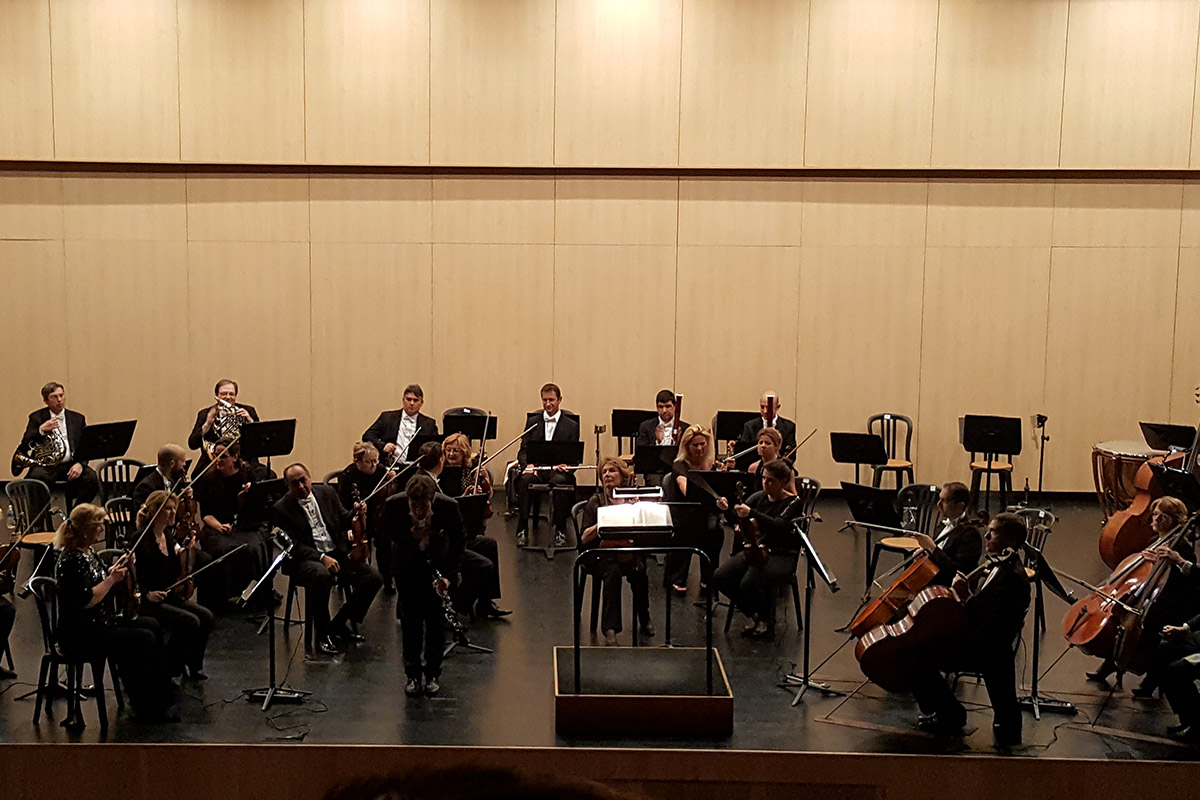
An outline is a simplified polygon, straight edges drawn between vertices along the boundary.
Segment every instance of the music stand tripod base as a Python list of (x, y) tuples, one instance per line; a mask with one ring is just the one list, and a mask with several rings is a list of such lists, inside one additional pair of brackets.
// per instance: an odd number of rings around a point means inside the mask
[(458, 637), (454, 637), (446, 645), (443, 652), (443, 657), (448, 656), (455, 648), (460, 646), (472, 651), (492, 654), (495, 650), (483, 646), (474, 644), (469, 641), (465, 635)]
[(1056, 699), (1031, 695), (1026, 695), (1018, 698), (1018, 702), (1021, 708), (1032, 710), (1036, 719), (1041, 720), (1041, 711), (1075, 715), (1079, 712), (1072, 703)]
[(820, 692), (825, 697), (845, 697), (846, 693), (832, 688), (827, 684), (810, 679), (806, 680), (800, 675), (789, 672), (777, 686), (781, 688), (800, 688), (790, 704), (794, 706), (799, 704), (806, 691), (810, 689)]
[(312, 693), (308, 691), (296, 690), (287, 688), (271, 687), (263, 687), (255, 689), (246, 690), (242, 692), (248, 701), (255, 701), (262, 700), (262, 710), (267, 711), (272, 702), (291, 703), (299, 704), (304, 702)]

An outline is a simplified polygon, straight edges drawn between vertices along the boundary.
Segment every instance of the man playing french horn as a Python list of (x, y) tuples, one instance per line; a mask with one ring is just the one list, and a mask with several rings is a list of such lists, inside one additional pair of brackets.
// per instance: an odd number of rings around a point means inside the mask
[(35, 411), (29, 415), (27, 427), (12, 462), (12, 473), (18, 476), (28, 466), (28, 478), (52, 484), (65, 481), (64, 492), (69, 509), (79, 503), (92, 502), (99, 490), (97, 474), (84, 462), (75, 459), (86, 420), (83, 414), (65, 408), (65, 388), (61, 383), (51, 382), (42, 387), (41, 394), (46, 407)]
[(242, 424), (259, 421), (259, 417), (254, 407), (237, 403), (239, 389), (237, 383), (230, 379), (220, 379), (214, 387), (215, 403), (199, 410), (191, 433), (188, 439), (188, 447), (194, 450), (201, 449), (201, 454), (193, 470), (193, 474), (199, 474), (212, 459), (212, 449), (218, 441), (235, 439)]

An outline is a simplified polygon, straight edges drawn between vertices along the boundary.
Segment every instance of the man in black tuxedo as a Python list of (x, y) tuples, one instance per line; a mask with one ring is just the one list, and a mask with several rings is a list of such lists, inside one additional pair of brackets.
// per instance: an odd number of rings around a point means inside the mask
[(674, 393), (667, 388), (657, 392), (656, 399), (657, 416), (646, 420), (640, 425), (635, 442), (635, 446), (653, 446), (678, 445), (674, 434), (677, 428), (681, 434), (689, 425), (681, 420), (676, 423), (676, 416), (677, 412)]
[[(332, 637), (361, 643), (365, 637), (351, 631), (348, 623), (360, 624), (383, 583), (380, 573), (366, 562), (350, 559), (348, 533), (352, 524), (352, 515), (341, 503), (332, 487), (325, 485), (313, 485), (309, 471), (303, 464), (295, 463), (285, 468), (283, 476), (289, 492), (273, 506), (273, 524), (290, 536), (293, 543), (290, 555), (283, 565), (284, 572), (305, 589), (306, 616), (313, 621), (317, 650), (330, 655), (338, 651)], [(329, 618), (329, 594), (335, 581), (347, 590), (347, 600), (333, 619)]]
[[(744, 426), (735, 447), (739, 451), (756, 445), (758, 431), (766, 427), (772, 427), (779, 431), (782, 437), (782, 445), (780, 456), (789, 459), (796, 446), (796, 426), (794, 421), (781, 417), (779, 413), (781, 406), (778, 394), (772, 391), (766, 391), (760, 398), (760, 416), (750, 420)], [(768, 420), (768, 396), (773, 396), (775, 400), (774, 417)]]
[(949, 586), (956, 572), (969, 573), (977, 566), (983, 551), (983, 536), (974, 516), (967, 513), (970, 496), (969, 488), (961, 482), (948, 482), (943, 485), (939, 498), (938, 508), (943, 524), (936, 538), (921, 533), (913, 534), (921, 548), (930, 552), (932, 561), (940, 568), (934, 583)]
[[(75, 458), (86, 422), (85, 415), (65, 408), (65, 389), (61, 383), (51, 382), (42, 387), (41, 394), (46, 407), (29, 414), (27, 426), (19, 447), (20, 452), (25, 453), (34, 445), (45, 443), (52, 437), (58, 438), (66, 455), (54, 465), (29, 467), (27, 478), (42, 481), (46, 483), (65, 482), (64, 491), (68, 508), (73, 508), (77, 503), (92, 502), (99, 490), (98, 476), (86, 463)], [(14, 461), (12, 474), (19, 475), (23, 468)]]
[[(1008, 512), (995, 515), (988, 526), (985, 545), (988, 556), (998, 559), (969, 585), (962, 573), (955, 576), (952, 588), (965, 605), (968, 620), (966, 634), (950, 644), (942, 655), (933, 657), (926, 653), (914, 653), (909, 664), (913, 693), (924, 715), (919, 721), (919, 726), (946, 735), (958, 735), (966, 721), (966, 711), (943, 676), (944, 671), (973, 671), (981, 674), (993, 709), (993, 730), (996, 743), (1002, 747), (1020, 743), (1022, 719), (1016, 692), (1014, 645), (1023, 628), (1030, 601), (1030, 581), (1017, 554), (1025, 545), (1027, 530), (1019, 516)], [(1005, 550), (1014, 554), (1002, 559)]]
[(545, 483), (551, 485), (551, 504), (556, 546), (565, 545), (565, 523), (571, 503), (554, 503), (555, 488), (575, 485), (574, 473), (566, 469), (565, 465), (558, 465), (551, 469), (528, 469), (527, 446), (529, 442), (575, 442), (580, 440), (579, 424), (560, 409), (562, 398), (560, 387), (553, 383), (547, 383), (540, 390), (543, 410), (540, 414), (535, 411), (527, 420), (526, 426), (536, 423), (534, 428), (522, 438), (517, 461), (521, 471), (516, 483), (518, 510), (518, 522), (516, 536), (518, 546), (524, 546), (527, 541), (530, 507), (529, 486), (534, 483)]
[[(174, 491), (181, 486), (186, 473), (186, 451), (180, 446), (173, 444), (166, 444), (157, 451), (157, 466), (155, 470), (144, 477), (133, 489), (132, 496), (134, 507), (140, 509), (149, 495), (156, 491), (163, 490)], [(191, 492), (190, 486), (186, 491)]]
[[(218, 422), (218, 415), (233, 413), (241, 424), (261, 421), (255, 407), (237, 403), (239, 388), (237, 382), (229, 379), (221, 379), (214, 386), (215, 403), (199, 410), (192, 430), (188, 438), (188, 448), (201, 451), (193, 470), (193, 475), (199, 475), (210, 462), (208, 451), (203, 446), (203, 442), (208, 442), (210, 447), (223, 437)], [(257, 464), (257, 461), (248, 459), (249, 463)]]
[(403, 463), (408, 461), (407, 452), (409, 444), (417, 435), (436, 435), (438, 431), (436, 420), (420, 413), (424, 400), (423, 390), (419, 384), (411, 384), (405, 388), (402, 398), (403, 408), (381, 412), (377, 419), (363, 434), (363, 441), (373, 443), (381, 455), (381, 463), (389, 467), (398, 460)]
[(442, 595), (448, 592), (460, 568), (464, 547), (464, 531), (460, 512), (454, 500), (438, 492), (436, 482), (427, 475), (415, 475), (406, 483), (404, 492), (393, 496), (385, 502), (382, 525), (393, 539), (393, 566), (398, 596), (397, 614), (401, 620), (403, 657), (406, 680), (405, 693), (412, 697), (423, 692), (431, 696), (438, 694), (444, 645), (444, 627), (447, 620)]

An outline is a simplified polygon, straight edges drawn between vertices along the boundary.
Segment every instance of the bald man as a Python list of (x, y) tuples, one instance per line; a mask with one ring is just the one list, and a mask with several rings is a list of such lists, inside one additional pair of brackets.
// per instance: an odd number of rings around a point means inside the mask
[[(746, 423), (735, 446), (738, 451), (755, 446), (757, 439), (757, 432), (766, 427), (773, 427), (782, 435), (782, 446), (780, 457), (790, 458), (796, 446), (796, 426), (794, 422), (779, 415), (781, 404), (779, 394), (769, 389), (760, 396), (760, 415)], [(775, 396), (774, 418), (767, 419), (768, 408), (768, 396)]]

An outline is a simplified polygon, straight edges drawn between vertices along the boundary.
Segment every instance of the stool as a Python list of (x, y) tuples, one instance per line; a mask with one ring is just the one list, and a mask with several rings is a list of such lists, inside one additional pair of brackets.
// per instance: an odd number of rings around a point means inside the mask
[(1008, 496), (1012, 491), (1012, 478), (1013, 466), (1010, 455), (984, 454), (981, 459), (976, 460), (976, 453), (971, 453), (972, 459), (970, 466), (971, 472), (970, 503), (973, 508), (979, 508), (980, 483), (984, 476), (994, 474), (998, 476), (999, 503), (1001, 510), (1008, 507)]

